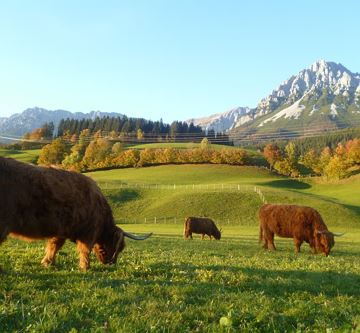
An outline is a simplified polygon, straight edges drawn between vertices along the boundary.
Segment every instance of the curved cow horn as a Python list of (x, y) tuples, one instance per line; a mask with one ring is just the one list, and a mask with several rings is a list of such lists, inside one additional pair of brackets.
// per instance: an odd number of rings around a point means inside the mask
[(135, 240), (144, 240), (150, 237), (153, 233), (149, 233), (142, 236), (135, 235), (124, 231), (124, 236), (125, 236), (129, 238)]
[(318, 234), (322, 234), (331, 233), (327, 230), (317, 230), (316, 233)]
[(342, 233), (334, 233), (332, 232), (333, 235), (337, 237), (343, 236), (345, 233), (346, 232)]

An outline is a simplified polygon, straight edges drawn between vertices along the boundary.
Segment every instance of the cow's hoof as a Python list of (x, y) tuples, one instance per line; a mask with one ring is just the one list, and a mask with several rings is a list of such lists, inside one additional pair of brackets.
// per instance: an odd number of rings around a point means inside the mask
[(44, 267), (48, 267), (54, 264), (54, 262), (48, 259), (46, 259), (44, 258), (41, 262), (42, 266)]
[(79, 266), (80, 271), (81, 271), (85, 272), (89, 270), (90, 266), (91, 265), (83, 265)]

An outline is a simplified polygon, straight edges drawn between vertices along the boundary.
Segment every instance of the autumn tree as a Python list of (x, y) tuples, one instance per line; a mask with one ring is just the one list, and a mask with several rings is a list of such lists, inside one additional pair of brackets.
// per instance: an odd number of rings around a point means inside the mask
[(263, 154), (270, 166), (270, 171), (274, 166), (274, 164), (282, 158), (282, 156), (281, 151), (277, 145), (273, 144), (267, 144), (264, 149)]
[(111, 150), (113, 155), (115, 155), (115, 156), (120, 154), (123, 150), (123, 144), (121, 142), (117, 142), (112, 146)]
[(139, 141), (143, 140), (144, 136), (144, 132), (139, 128), (137, 130), (137, 138)]
[(298, 158), (295, 145), (293, 142), (289, 142), (285, 147), (284, 149), (284, 153), (282, 158), (277, 160), (274, 164), (274, 169), (278, 171), (281, 174), (293, 177), (295, 177), (299, 175), (298, 164)]
[(349, 164), (347, 160), (338, 155), (334, 155), (329, 161), (327, 165), (324, 168), (324, 175), (329, 179), (333, 179), (338, 180), (344, 178), (348, 175)]
[(322, 151), (319, 158), (319, 164), (318, 164), (321, 175), (324, 175), (324, 172), (326, 167), (329, 163), (332, 157), (332, 152), (330, 148), (331, 147), (325, 147)]
[(206, 138), (203, 138), (200, 144), (200, 148), (203, 149), (209, 149), (211, 148), (211, 144), (208, 138), (204, 137)]
[(319, 165), (319, 157), (315, 150), (313, 149), (308, 150), (305, 154), (301, 156), (300, 161), (300, 163), (304, 165), (307, 168), (313, 171), (315, 174), (320, 175), (321, 175), (322, 171)]
[(360, 138), (356, 138), (352, 140), (350, 140), (348, 141), (345, 146), (347, 153), (348, 158), (351, 163), (354, 164), (360, 164)]
[(63, 160), (65, 157), (68, 151), (67, 147), (65, 143), (62, 139), (63, 138), (58, 138), (54, 140), (49, 144), (45, 145), (42, 149), (39, 156), (38, 163), (40, 165), (44, 165), (48, 166), (53, 165), (60, 165)]
[(106, 163), (106, 158), (109, 157), (111, 150), (111, 144), (108, 139), (102, 138), (100, 137), (90, 142), (90, 143), (87, 147), (84, 155), (83, 162), (84, 166), (88, 168), (88, 169), (107, 166)]
[(81, 171), (82, 169), (82, 162), (86, 149), (89, 144), (90, 137), (90, 133), (89, 129), (86, 129), (82, 130), (79, 136), (79, 142), (73, 146), (72, 146), (70, 154), (66, 156), (62, 163), (63, 167), (67, 169), (71, 169)]

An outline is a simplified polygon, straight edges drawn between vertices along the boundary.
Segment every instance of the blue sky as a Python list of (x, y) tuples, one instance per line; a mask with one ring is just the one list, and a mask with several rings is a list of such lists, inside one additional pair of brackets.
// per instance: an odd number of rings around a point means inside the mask
[(187, 0), (71, 1), (33, 1), (1, 0), (0, 8), (0, 117), (23, 111), (28, 107), (39, 106), (44, 108), (86, 112), (93, 110), (124, 113), (130, 116), (157, 120), (161, 118), (168, 122), (209, 115), (239, 106), (254, 106), (284, 80), (319, 59), (340, 62), (353, 72), (360, 72), (360, 25), (359, 21), (360, 1), (274, 1), (235, 1)]

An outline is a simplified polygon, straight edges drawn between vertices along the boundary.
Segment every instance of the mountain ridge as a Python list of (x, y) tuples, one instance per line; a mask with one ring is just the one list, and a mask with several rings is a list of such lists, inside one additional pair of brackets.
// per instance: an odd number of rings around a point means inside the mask
[[(339, 127), (340, 123), (351, 127), (353, 122), (357, 122), (360, 115), (360, 74), (352, 72), (340, 63), (329, 62), (322, 59), (315, 62), (295, 75), (284, 81), (268, 95), (260, 100), (254, 108), (245, 108), (247, 112), (239, 115), (235, 122), (229, 122), (226, 118), (227, 112), (193, 120), (199, 125), (212, 130), (214, 122), (218, 128), (223, 120), (222, 128), (226, 131), (235, 132), (247, 129), (253, 133), (267, 129), (276, 130), (289, 130), (289, 127), (314, 126), (321, 121), (327, 123), (329, 127)], [(213, 123), (209, 122), (202, 124), (201, 119), (212, 119)]]
[(15, 136), (21, 136), (28, 132), (40, 127), (47, 122), (54, 122), (55, 132), (56, 133), (58, 125), (61, 120), (67, 118), (80, 120), (81, 119), (91, 119), (93, 120), (98, 117), (102, 118), (107, 116), (112, 117), (123, 117), (123, 114), (112, 112), (110, 113), (98, 111), (90, 111), (89, 113), (77, 112), (72, 112), (60, 109), (54, 110), (50, 110), (38, 107), (26, 108), (23, 112), (14, 114), (7, 118), (0, 118), (0, 133), (3, 134)]

